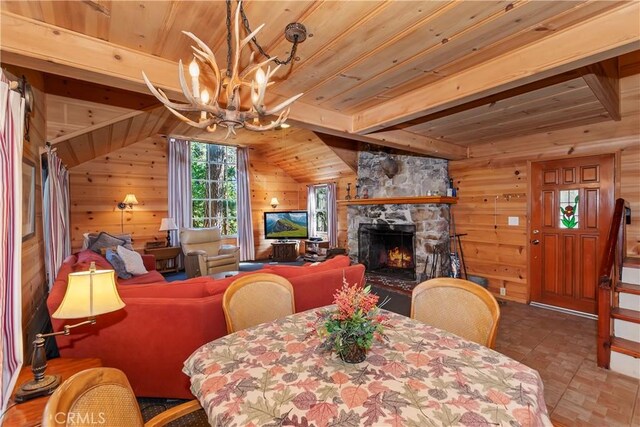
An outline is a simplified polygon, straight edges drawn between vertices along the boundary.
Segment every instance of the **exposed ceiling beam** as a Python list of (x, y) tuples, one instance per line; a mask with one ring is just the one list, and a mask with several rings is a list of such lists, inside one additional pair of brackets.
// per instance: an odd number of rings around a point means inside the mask
[(640, 2), (628, 2), (615, 9), (533, 43), (461, 72), (445, 78), (426, 86), (378, 105), (354, 116), (353, 132), (365, 134), (419, 117), (449, 108), (538, 80), (630, 52), (640, 47), (640, 27), (637, 22), (640, 11)]
[(139, 93), (95, 83), (80, 80), (51, 74), (46, 74), (44, 78), (45, 85), (44, 90), (46, 94), (59, 96), (76, 99), (119, 107), (133, 109), (142, 109), (161, 104), (153, 95)]
[(452, 160), (459, 160), (467, 158), (467, 148), (413, 133), (403, 130), (391, 130), (387, 132), (381, 132), (369, 135), (365, 135), (353, 134), (320, 127), (294, 121), (295, 124), (306, 129), (352, 140), (395, 149), (407, 152)]
[(375, 141), (373, 143), (393, 148), (450, 160), (459, 160), (467, 158), (468, 154), (468, 148), (416, 134), (403, 130), (390, 130), (366, 135)]
[(577, 70), (564, 73), (525, 85), (514, 88), (509, 90), (485, 97), (424, 116), (388, 127), (366, 136), (373, 136), (377, 133), (382, 131), (402, 129), (406, 129), (448, 116), (496, 102), (551, 86), (581, 77), (583, 73)]
[(340, 159), (344, 161), (353, 172), (357, 172), (357, 160), (360, 142), (349, 139), (319, 132), (314, 132), (314, 134), (328, 146)]
[[(141, 71), (146, 70), (150, 79), (171, 97), (180, 98), (181, 92), (178, 81), (176, 63), (159, 57), (130, 49), (22, 16), (3, 11), (0, 16), (2, 20), (2, 58), (4, 62), (76, 79), (146, 94), (148, 90), (141, 77)], [(402, 131), (395, 132), (392, 137), (375, 136), (371, 138), (351, 135), (352, 117), (338, 112), (297, 101), (291, 108), (290, 120), (308, 129), (426, 155), (458, 159), (466, 157), (466, 150), (460, 147)], [(272, 94), (268, 102), (274, 104), (286, 99)]]
[(584, 80), (607, 111), (612, 119), (616, 121), (621, 121), (621, 115), (620, 90), (618, 72), (618, 61), (616, 57), (610, 60), (595, 64), (586, 67), (586, 72), (583, 76)]
[[(150, 80), (157, 86), (163, 89), (168, 96), (175, 99), (182, 99), (182, 92), (179, 85), (177, 63), (172, 61), (114, 44), (109, 42), (4, 11), (0, 15), (1, 21), (2, 61), (8, 63), (77, 79), (146, 94), (150, 93), (142, 78), (142, 70), (146, 72)], [(351, 130), (352, 117), (298, 101), (291, 108), (290, 118), (302, 122), (346, 132)], [(268, 105), (284, 101), (286, 98), (271, 94), (267, 101)]]

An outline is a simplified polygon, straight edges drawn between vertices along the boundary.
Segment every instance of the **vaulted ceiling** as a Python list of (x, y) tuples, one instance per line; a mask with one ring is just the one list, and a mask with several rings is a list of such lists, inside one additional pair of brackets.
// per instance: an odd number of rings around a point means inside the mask
[[(270, 104), (303, 91), (303, 97), (293, 105), (289, 121), (297, 127), (285, 136), (295, 150), (309, 150), (332, 135), (449, 159), (466, 158), (469, 146), (563, 126), (619, 119), (619, 100), (615, 99), (617, 68), (614, 58), (640, 48), (640, 3), (626, 1), (385, 1), (268, 1), (248, 0), (243, 4), (253, 27), (266, 23), (258, 38), (271, 55), (286, 56), (290, 47), (281, 34), (287, 22), (300, 21), (306, 26), (310, 36), (298, 48), (294, 65), (280, 70), (276, 84), (269, 88)], [(155, 84), (177, 100), (181, 97), (177, 74), (177, 60), (190, 61), (190, 41), (180, 31), (190, 30), (213, 48), (217, 58), (226, 58), (225, 3), (189, 1), (2, 1), (2, 61), (47, 72), (54, 83), (62, 77), (97, 83), (120, 90), (131, 102), (106, 102), (100, 107), (90, 103), (101, 102), (92, 91), (64, 90), (52, 83), (49, 137), (72, 153), (79, 143), (84, 153), (75, 153), (76, 162), (113, 147), (116, 142), (104, 142), (106, 134), (112, 139), (124, 125), (129, 130), (121, 145), (162, 132), (219, 140), (225, 133), (204, 135), (182, 124), (161, 109), (155, 109), (140, 75), (143, 69)], [(269, 134), (243, 132), (227, 142), (244, 145), (274, 144), (276, 150), (285, 143), (279, 131)], [(309, 131), (323, 132), (324, 139)]]

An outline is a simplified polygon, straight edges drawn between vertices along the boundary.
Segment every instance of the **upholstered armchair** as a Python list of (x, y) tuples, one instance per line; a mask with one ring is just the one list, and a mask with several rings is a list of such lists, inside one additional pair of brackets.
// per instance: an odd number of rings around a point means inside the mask
[(185, 257), (185, 267), (188, 278), (228, 271), (239, 270), (239, 247), (221, 243), (222, 238), (221, 233), (219, 228), (210, 228), (206, 229), (180, 229), (180, 241), (183, 253)]

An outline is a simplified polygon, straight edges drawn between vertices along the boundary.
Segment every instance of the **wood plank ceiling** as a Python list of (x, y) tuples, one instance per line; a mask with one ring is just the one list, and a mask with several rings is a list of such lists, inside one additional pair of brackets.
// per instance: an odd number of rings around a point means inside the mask
[[(530, 92), (468, 108), (459, 106), (502, 92), (501, 87), (517, 87), (549, 77), (555, 68), (583, 67), (590, 58), (600, 60), (633, 50), (630, 42), (638, 40), (638, 29), (628, 28), (629, 18), (623, 18), (617, 44), (612, 41), (606, 54), (588, 42), (594, 51), (564, 52), (560, 47), (536, 67), (525, 71), (511, 70), (515, 76), (485, 76), (479, 67), (518, 59), (516, 54), (529, 48), (531, 52), (572, 33), (588, 34), (587, 23), (601, 29), (630, 14), (638, 13), (637, 3), (620, 1), (441, 1), (419, 2), (393, 1), (267, 1), (247, 0), (244, 7), (253, 27), (267, 23), (259, 35), (260, 42), (272, 54), (285, 57), (290, 46), (281, 35), (288, 22), (300, 21), (308, 28), (309, 38), (297, 48), (295, 65), (281, 69), (276, 82), (269, 90), (275, 98), (305, 93), (292, 112), (292, 120), (311, 129), (408, 150), (448, 158), (463, 158), (469, 145), (575, 124), (611, 119), (611, 113), (582, 77), (536, 88)], [(101, 52), (125, 49), (129, 64), (141, 64), (152, 80), (173, 93), (177, 87), (177, 72), (165, 74), (166, 62), (190, 61), (190, 41), (180, 31), (191, 31), (212, 47), (220, 63), (226, 58), (225, 3), (189, 1), (91, 1), (2, 1), (3, 22), (3, 54), (8, 61), (54, 73), (96, 81), (128, 88), (148, 94), (140, 82), (140, 70), (121, 64), (120, 53), (106, 58), (104, 64), (90, 58)], [(110, 131), (90, 127), (131, 111), (120, 107), (91, 107), (82, 100), (72, 107), (55, 97), (50, 100), (52, 107), (50, 138), (81, 131), (80, 124), (72, 123), (75, 117), (93, 133)], [(18, 27), (35, 40), (39, 30), (52, 31), (68, 49), (56, 58), (55, 45), (45, 54), (13, 37), (8, 27)], [(135, 137), (148, 138), (147, 132), (161, 129), (193, 136), (197, 133), (173, 122), (165, 114), (145, 112), (141, 117), (125, 119), (144, 121)], [(274, 144), (276, 153), (284, 141), (279, 136), (245, 133), (228, 142), (246, 145)], [(287, 149), (302, 151), (322, 142), (312, 132), (290, 131), (286, 137), (297, 142)], [(485, 82), (465, 95), (459, 92), (465, 73), (478, 68), (478, 81)], [(92, 135), (94, 149), (81, 148), (86, 153), (76, 153), (77, 162), (101, 151)], [(426, 115), (419, 123), (400, 124)], [(157, 120), (153, 126), (147, 121), (151, 114)], [(449, 87), (450, 101), (445, 99)]]

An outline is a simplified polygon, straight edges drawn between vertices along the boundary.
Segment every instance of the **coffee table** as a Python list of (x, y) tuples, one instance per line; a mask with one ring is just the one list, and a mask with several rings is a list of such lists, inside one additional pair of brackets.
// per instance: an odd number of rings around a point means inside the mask
[(215, 273), (209, 276), (216, 280), (221, 279), (227, 278), (228, 277), (232, 277), (237, 275), (242, 272), (233, 270), (232, 271), (228, 271), (217, 273)]

